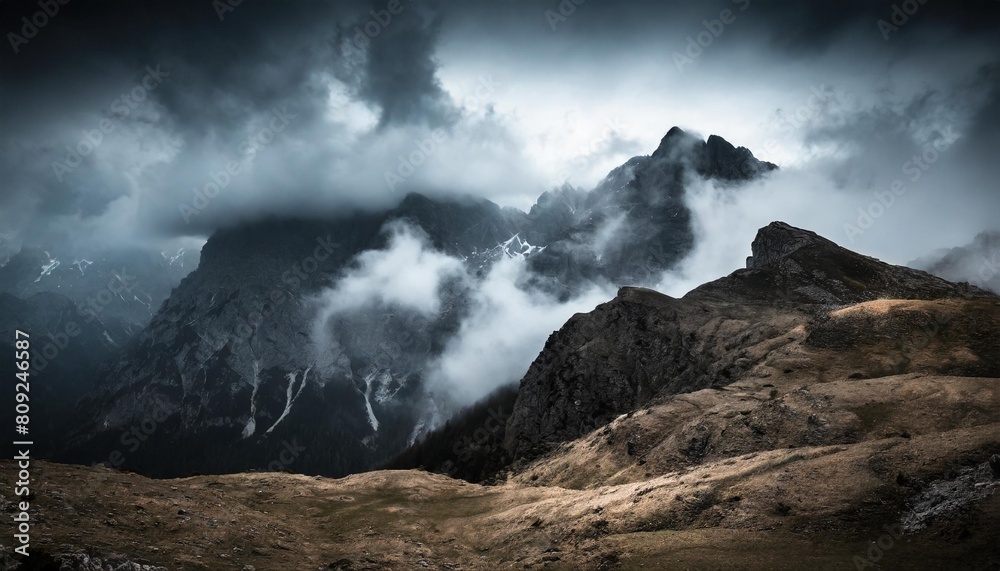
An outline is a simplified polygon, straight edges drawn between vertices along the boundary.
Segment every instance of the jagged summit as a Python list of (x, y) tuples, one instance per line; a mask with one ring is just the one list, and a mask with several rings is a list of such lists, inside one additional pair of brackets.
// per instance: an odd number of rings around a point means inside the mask
[(711, 135), (704, 141), (697, 136), (675, 126), (668, 131), (650, 158), (655, 163), (660, 161), (681, 162), (687, 161), (701, 176), (729, 181), (747, 180), (761, 174), (778, 169), (773, 163), (758, 160), (746, 147), (736, 147), (718, 135)]
[(774, 222), (760, 230), (752, 244), (753, 255), (747, 259), (747, 269), (738, 270), (731, 275), (703, 285), (688, 293), (685, 297), (751, 302), (789, 302), (811, 304), (847, 304), (882, 299), (937, 299), (955, 297), (989, 297), (988, 292), (966, 284), (955, 284), (925, 272), (891, 264), (846, 249), (810, 231), (797, 228), (782, 222)]
[(653, 153), (651, 157), (655, 159), (667, 158), (680, 149), (690, 149), (703, 142), (700, 138), (683, 130), (679, 127), (673, 126), (662, 139), (658, 147)]
[(789, 255), (800, 248), (812, 244), (824, 243), (831, 246), (836, 246), (833, 242), (821, 237), (814, 232), (797, 228), (780, 221), (775, 221), (758, 231), (757, 235), (751, 245), (753, 255), (747, 259), (747, 268), (760, 268), (768, 266)]

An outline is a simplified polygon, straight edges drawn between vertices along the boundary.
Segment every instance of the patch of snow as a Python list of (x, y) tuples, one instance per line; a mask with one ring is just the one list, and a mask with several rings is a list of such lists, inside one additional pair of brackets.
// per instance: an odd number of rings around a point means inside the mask
[(516, 234), (499, 246), (502, 252), (509, 257), (522, 259), (543, 251), (546, 247), (535, 246), (520, 238), (519, 234)]
[(254, 375), (252, 381), (252, 392), (250, 402), (250, 412), (249, 419), (242, 433), (242, 438), (245, 439), (253, 435), (256, 428), (256, 421), (255, 417), (256, 411), (256, 398), (260, 383), (259, 375), (260, 371), (260, 361), (254, 361)]
[(374, 413), (371, 403), (366, 392), (365, 397), (366, 408), (369, 420), (370, 425), (372, 426), (373, 430), (377, 432), (379, 425), (377, 418)]
[(38, 278), (33, 281), (38, 282), (42, 279), (41, 278), (47, 275), (50, 275), (53, 270), (57, 268), (60, 264), (59, 260), (52, 258), (46, 251), (46, 255), (49, 259), (48, 263), (44, 264), (42, 267), (42, 271)]
[(73, 264), (76, 265), (82, 275), (84, 275), (86, 268), (94, 263), (90, 261), (85, 259), (78, 260), (74, 260)]
[(179, 266), (183, 268), (183, 256), (185, 252), (185, 248), (181, 248), (175, 253), (177, 254), (172, 255), (166, 252), (161, 252), (161, 255), (168, 265), (173, 265), (179, 261)]
[(418, 423), (417, 423), (407, 441), (407, 447), (412, 447), (420, 436), (423, 435), (426, 424), (425, 419), (420, 419)]
[(290, 412), (295, 401), (298, 398), (305, 386), (308, 374), (312, 368), (307, 368), (304, 373), (296, 391), (297, 371), (293, 371), (286, 376), (288, 383), (286, 390), (286, 404), (283, 412), (271, 427), (265, 433), (270, 434), (274, 429)]
[[(374, 398), (377, 403), (384, 404), (392, 400), (398, 392), (405, 384), (405, 379), (401, 380), (392, 375), (389, 370), (376, 369), (375, 372), (366, 377), (366, 381), (369, 385), (369, 393), (374, 393)], [(374, 384), (374, 390), (371, 389)]]
[[(365, 398), (366, 409), (368, 416), (370, 425), (372, 426), (373, 430), (377, 431), (379, 427), (379, 422), (374, 412), (371, 402), (372, 394), (374, 386), (379, 384), (378, 379), (386, 373), (377, 368), (375, 370), (364, 377), (365, 386), (365, 390), (363, 394)], [(380, 384), (385, 385), (385, 380)]]
[(110, 343), (114, 346), (117, 347), (117, 342), (116, 344), (105, 329), (103, 333), (104, 338)]

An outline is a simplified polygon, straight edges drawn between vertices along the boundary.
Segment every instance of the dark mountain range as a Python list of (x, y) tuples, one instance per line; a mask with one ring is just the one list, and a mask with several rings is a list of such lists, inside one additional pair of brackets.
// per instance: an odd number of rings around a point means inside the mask
[[(15, 356), (15, 339), (29, 340), (30, 365), (28, 383), (32, 406), (31, 423), (38, 440), (37, 450), (44, 454), (59, 446), (59, 441), (51, 437), (64, 431), (63, 422), (78, 399), (91, 392), (98, 383), (97, 373), (99, 366), (126, 345), (131, 337), (130, 324), (108, 315), (99, 315), (85, 310), (66, 297), (58, 293), (40, 292), (23, 299), (6, 293), (0, 293), (0, 350), (10, 357)], [(4, 385), (5, 402), (14, 403), (16, 368), (14, 359), (3, 359), (5, 378), (12, 380)], [(14, 406), (0, 409), (0, 425), (13, 427)], [(16, 336), (17, 330), (29, 337)]]
[(92, 252), (86, 254), (52, 251), (34, 247), (25, 247), (0, 266), (0, 292), (23, 298), (42, 292), (60, 293), (87, 311), (103, 317), (108, 316), (131, 324), (130, 329), (137, 333), (148, 322), (181, 279), (198, 266), (198, 254), (181, 249), (176, 252), (155, 252), (134, 248)]
[[(569, 320), (549, 341), (518, 386), (502, 388), (445, 424), (383, 469), (336, 479), (277, 473), (281, 460), (267, 472), (201, 476), (165, 481), (105, 468), (31, 462), (39, 485), (36, 532), (45, 538), (30, 560), (65, 569), (214, 567), (371, 569), (624, 568), (735, 568), (800, 569), (804, 561), (817, 568), (995, 569), (1000, 558), (995, 531), (1000, 519), (1000, 346), (1000, 296), (850, 252), (810, 232), (775, 223), (759, 231), (749, 266), (675, 299), (647, 289), (624, 287), (615, 299)], [(309, 454), (309, 446), (291, 441), (278, 458)], [(0, 548), (0, 562), (13, 568), (20, 564), (9, 548)], [(14, 511), (13, 502), (0, 491), (0, 510)], [(482, 485), (431, 473), (428, 469), (490, 484)], [(73, 542), (85, 535), (86, 550)]]
[[(0, 347), (12, 346), (15, 328), (31, 335), (31, 373), (36, 405), (31, 419), (38, 438), (38, 452), (44, 454), (64, 445), (62, 436), (68, 431), (69, 413), (80, 398), (91, 393), (100, 377), (99, 367), (114, 359), (143, 328), (185, 275), (198, 265), (198, 254), (181, 250), (173, 253), (148, 251), (136, 248), (124, 248), (84, 254), (24, 247), (0, 265)], [(0, 412), (0, 422), (7, 426), (13, 411), (5, 409)]]
[[(685, 182), (691, 177), (710, 177), (734, 185), (776, 168), (716, 136), (703, 141), (674, 127), (651, 156), (637, 157), (615, 170), (589, 193), (566, 187), (545, 194), (527, 214), (477, 199), (437, 200), (412, 193), (390, 212), (352, 212), (334, 220), (265, 220), (217, 232), (203, 248), (199, 268), (184, 279), (126, 351), (101, 372), (102, 385), (78, 410), (79, 423), (60, 458), (83, 462), (106, 459), (113, 451), (121, 453), (123, 467), (160, 476), (266, 467), (293, 441), (305, 450), (290, 469), (335, 475), (365, 470), (395, 455), (451, 412), (424, 387), (422, 372), (454, 335), (469, 310), (471, 288), (500, 258), (526, 257), (529, 275), (521, 287), (568, 299), (587, 283), (624, 285), (646, 283), (682, 259), (694, 243), (689, 213), (683, 203)], [(441, 285), (439, 310), (432, 316), (385, 301), (343, 307), (324, 315), (316, 299), (365, 262), (365, 254), (389, 249), (400, 227), (421, 237), (433, 251), (462, 261), (471, 281), (457, 278)], [(151, 430), (141, 445), (126, 445), (127, 432), (145, 424)]]

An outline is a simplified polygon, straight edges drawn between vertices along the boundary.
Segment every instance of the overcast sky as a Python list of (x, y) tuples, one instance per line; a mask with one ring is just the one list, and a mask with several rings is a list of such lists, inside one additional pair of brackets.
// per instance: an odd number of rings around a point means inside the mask
[[(938, 248), (968, 243), (978, 231), (1000, 228), (997, 156), (1000, 140), (1000, 3), (940, 0), (809, 2), (746, 0), (695, 2), (526, 1), (454, 2), (412, 0), (363, 2), (255, 1), (70, 1), (48, 16), (37, 2), (3, 1), (0, 94), (0, 244), (8, 250), (23, 243), (99, 245), (203, 240), (216, 228), (271, 213), (319, 215), (390, 206), (411, 190), (435, 195), (467, 193), (525, 209), (545, 189), (567, 182), (587, 189), (631, 156), (651, 153), (670, 126), (721, 136), (783, 167), (773, 178), (737, 192), (703, 187), (691, 198), (701, 235), (732, 234), (716, 246), (737, 259), (748, 252), (754, 229), (776, 218), (815, 230), (842, 244), (900, 264)], [(906, 185), (888, 207), (871, 207), (898, 179)], [(927, 153), (925, 163), (908, 165), (913, 156)], [(859, 221), (859, 208), (877, 216)]]

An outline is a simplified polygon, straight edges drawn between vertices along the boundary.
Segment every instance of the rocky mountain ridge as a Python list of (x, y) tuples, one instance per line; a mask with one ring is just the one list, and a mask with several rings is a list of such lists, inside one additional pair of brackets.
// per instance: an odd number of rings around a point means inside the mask
[[(642, 288), (623, 288), (615, 299), (573, 319), (552, 337), (519, 386), (512, 414), (502, 409), (509, 396), (499, 392), (483, 413), (421, 442), (454, 452), (464, 429), (481, 451), (506, 453), (510, 460), (487, 487), (420, 470), (377, 471), (336, 479), (272, 473), (205, 476), (163, 482), (104, 468), (41, 464), (39, 533), (43, 555), (71, 567), (82, 556), (151, 567), (252, 566), (256, 569), (307, 568), (568, 568), (589, 570), (627, 568), (907, 568), (994, 569), (1000, 559), (994, 531), (1000, 523), (1000, 346), (1000, 296), (850, 252), (812, 233), (777, 222), (759, 231), (752, 265), (676, 299)], [(87, 554), (71, 545), (85, 536)], [(0, 490), (0, 509), (11, 501)]]
[[(520, 287), (569, 300), (586, 283), (642, 284), (679, 261), (689, 250), (694, 239), (683, 198), (685, 183), (693, 177), (705, 176), (736, 184), (775, 168), (715, 136), (705, 142), (674, 127), (651, 156), (633, 158), (588, 193), (565, 187), (543, 196), (527, 214), (477, 199), (435, 199), (411, 193), (390, 211), (345, 213), (339, 220), (266, 220), (216, 233), (203, 248), (199, 268), (185, 278), (123, 355), (101, 373), (105, 380), (99, 391), (79, 406), (77, 425), (61, 459), (88, 463), (122, 449), (123, 434), (149, 418), (166, 417), (149, 442), (125, 455), (124, 467), (158, 475), (239, 470), (264, 466), (294, 437), (307, 449), (293, 469), (339, 475), (367, 469), (404, 449), (431, 424), (448, 414), (422, 386), (422, 371), (442, 350), (469, 312), (469, 283), (456, 279), (442, 286), (440, 308), (432, 317), (399, 305), (377, 302), (322, 312), (317, 300), (360, 265), (366, 253), (386, 251), (403, 227), (433, 251), (461, 261), (472, 280), (482, 278), (497, 260), (508, 257), (525, 258), (529, 276)], [(184, 451), (169, 459), (157, 451), (165, 449)], [(341, 449), (330, 450), (327, 442), (340, 442)]]
[[(767, 356), (798, 336), (789, 333), (797, 330), (809, 332), (801, 341), (814, 347), (850, 345), (887, 331), (873, 323), (865, 332), (824, 318), (832, 308), (882, 300), (979, 300), (989, 307), (998, 299), (994, 294), (971, 286), (956, 285), (926, 273), (855, 254), (815, 234), (778, 222), (761, 229), (754, 241), (751, 267), (696, 288), (679, 300), (647, 290), (624, 288), (616, 299), (586, 315), (577, 315), (552, 337), (523, 380), (506, 432), (505, 445), (516, 459), (543, 444), (571, 440), (661, 396), (723, 386), (758, 373), (767, 364)], [(970, 345), (969, 361), (950, 369), (947, 362), (940, 363), (938, 373), (1000, 376), (1000, 354), (983, 340)], [(867, 378), (911, 371), (912, 363), (901, 362), (892, 368), (871, 363), (861, 374)]]
[(127, 322), (136, 333), (148, 322), (175, 286), (198, 265), (198, 254), (183, 249), (173, 252), (155, 252), (133, 247), (87, 253), (51, 251), (36, 247), (24, 247), (0, 266), (0, 292), (24, 298), (40, 293), (60, 293), (91, 313)]

